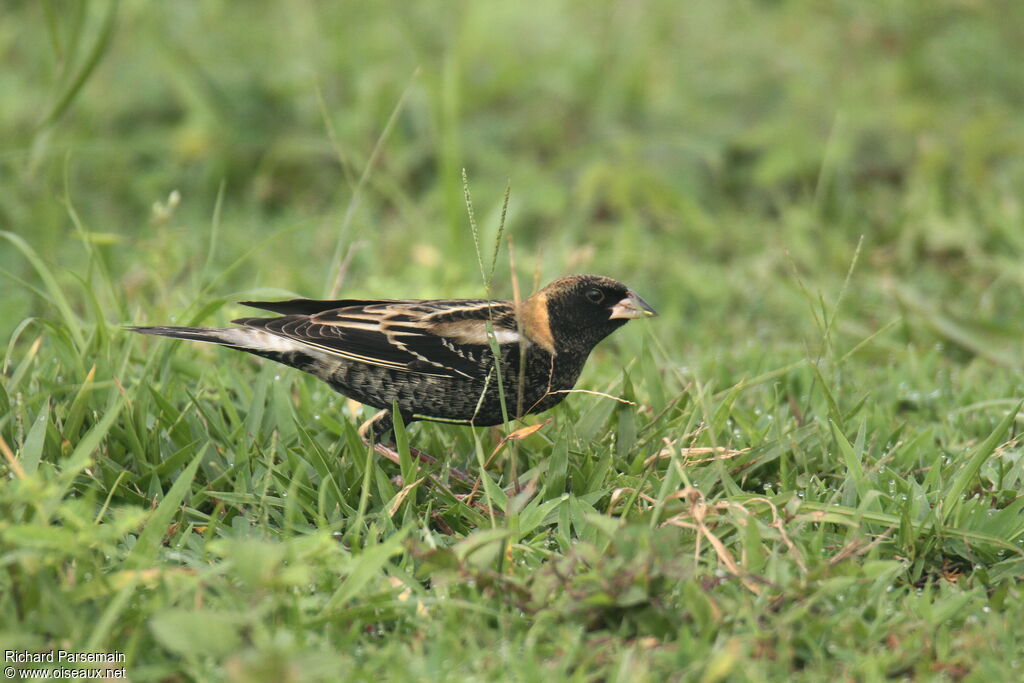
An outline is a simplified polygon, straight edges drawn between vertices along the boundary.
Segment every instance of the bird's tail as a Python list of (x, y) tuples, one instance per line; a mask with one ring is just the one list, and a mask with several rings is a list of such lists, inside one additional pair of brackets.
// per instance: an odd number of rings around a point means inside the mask
[(166, 337), (218, 344), (229, 346), (239, 346), (238, 329), (156, 326), (130, 326), (125, 329), (142, 334)]
[(309, 346), (288, 338), (265, 331), (245, 327), (231, 328), (208, 328), (157, 326), (128, 327), (137, 333), (217, 344), (246, 351), (278, 360), (278, 354), (284, 354), (298, 352), (309, 354), (312, 350)]
[(315, 362), (322, 356), (322, 352), (301, 342), (261, 330), (243, 327), (231, 328), (212, 328), (153, 326), (133, 326), (126, 329), (143, 334), (216, 344), (229, 348), (242, 351), (309, 372), (330, 383), (330, 373), (324, 370), (322, 364)]

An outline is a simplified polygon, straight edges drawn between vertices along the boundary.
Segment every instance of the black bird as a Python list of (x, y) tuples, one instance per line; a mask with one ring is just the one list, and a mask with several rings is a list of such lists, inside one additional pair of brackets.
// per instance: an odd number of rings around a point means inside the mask
[[(575, 384), (590, 352), (597, 343), (631, 319), (657, 315), (645, 301), (618, 281), (596, 275), (573, 275), (556, 280), (519, 304), (506, 300), (319, 300), (297, 299), (279, 302), (241, 302), (248, 306), (278, 313), (280, 317), (234, 319), (236, 328), (132, 327), (138, 333), (214, 343), (252, 353), (313, 374), (347, 397), (383, 410), (359, 429), (364, 439), (381, 440), (392, 428), (392, 406), (396, 403), (406, 424), (417, 419), (488, 427), (503, 422), (496, 367), (500, 367), (507, 414), (511, 418), (547, 410), (562, 401)], [(497, 344), (499, 363), (491, 349), (492, 342)]]

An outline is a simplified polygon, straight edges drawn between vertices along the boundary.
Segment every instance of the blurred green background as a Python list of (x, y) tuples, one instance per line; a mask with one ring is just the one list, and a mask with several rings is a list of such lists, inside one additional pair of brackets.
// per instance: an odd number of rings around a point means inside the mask
[[(68, 215), (72, 203), (92, 248), (102, 254), (124, 298), (111, 321), (135, 320), (140, 308), (181, 309), (196, 295), (197, 275), (210, 260), (211, 273), (247, 258), (215, 285), (217, 295), (270, 286), (313, 297), (325, 294), (335, 248), (354, 249), (344, 290), (359, 296), (477, 296), (479, 281), (462, 191), (461, 170), (465, 167), (485, 238), (494, 234), (506, 182), (512, 190), (508, 224), (524, 283), (575, 271), (596, 271), (622, 278), (658, 304), (678, 327), (662, 330), (682, 352), (696, 340), (726, 349), (738, 344), (793, 341), (811, 322), (805, 306), (793, 306), (794, 269), (833, 298), (863, 235), (863, 259), (855, 275), (853, 318), (872, 324), (892, 306), (884, 285), (905, 283), (952, 313), (1006, 323), (1020, 318), (1024, 120), (1020, 33), (1024, 11), (1014, 2), (751, 2), (497, 3), (135, 2), (8, 2), (0, 40), (6, 66), (1, 75), (0, 223), (26, 237), (50, 262), (75, 273), (87, 248)], [(40, 312), (39, 303), (22, 288), (10, 288), (0, 305), (5, 321)], [(18, 278), (32, 279), (24, 260), (5, 246), (0, 265)], [(176, 190), (181, 203), (170, 216), (153, 209)], [(221, 190), (220, 231), (211, 255), (211, 227)], [(507, 261), (502, 257), (498, 294), (509, 294)]]
[[(0, 342), (4, 344), (0, 436), (33, 471), (23, 481), (12, 464), (0, 492), (0, 608), (18, 617), (0, 633), (22, 646), (126, 647), (138, 678), (328, 679), (341, 670), (373, 677), (505, 676), (637, 680), (682, 671), (685, 679), (875, 680), (887, 676), (1008, 679), (1024, 648), (1019, 619), (1024, 462), (1019, 436), (1024, 360), (1024, 3), (1009, 0), (841, 1), (416, 2), (7, 0), (0, 20)], [(223, 324), (243, 311), (232, 302), (260, 296), (353, 297), (477, 297), (485, 294), (466, 207), (463, 168), (489, 262), (508, 186), (512, 190), (502, 247), (493, 294), (511, 297), (513, 273), (525, 291), (569, 272), (597, 272), (628, 282), (660, 311), (661, 318), (631, 325), (598, 348), (579, 386), (637, 398), (637, 409), (576, 395), (514, 457), (545, 477), (530, 530), (495, 521), (431, 489), (398, 494), (383, 468), (349, 447), (344, 401), (310, 379), (255, 365), (240, 354), (129, 339), (118, 324)], [(669, 515), (690, 519), (679, 491), (692, 484), (708, 498), (711, 523), (762, 593), (735, 579), (692, 526), (663, 527)], [(414, 441), (473, 468), (478, 432), (417, 424)], [(655, 457), (664, 443), (734, 448), (732, 465), (701, 460), (682, 467)], [(456, 549), (459, 580), (433, 582), (432, 557), (401, 543), (403, 535)], [(497, 574), (457, 554), (489, 521), (498, 533)], [(499, 437), (481, 432), (489, 453)]]

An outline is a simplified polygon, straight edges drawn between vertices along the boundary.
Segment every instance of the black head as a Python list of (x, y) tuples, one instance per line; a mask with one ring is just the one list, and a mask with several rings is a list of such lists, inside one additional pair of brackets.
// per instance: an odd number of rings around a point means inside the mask
[(593, 275), (573, 275), (554, 281), (531, 298), (544, 301), (553, 342), (558, 350), (587, 353), (599, 342), (631, 319), (658, 315), (647, 303), (623, 284), (610, 278)]

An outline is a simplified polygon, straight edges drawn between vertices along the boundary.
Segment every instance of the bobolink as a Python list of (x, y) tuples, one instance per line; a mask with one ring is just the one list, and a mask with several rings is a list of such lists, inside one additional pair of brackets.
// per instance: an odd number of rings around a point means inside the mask
[(614, 279), (591, 275), (575, 275), (558, 279), (520, 303), (504, 300), (293, 300), (278, 302), (241, 302), (245, 305), (277, 313), (281, 317), (236, 319), (237, 328), (133, 327), (139, 333), (214, 343), (255, 354), (315, 375), (343, 395), (383, 410), (359, 429), (363, 437), (378, 440), (392, 429), (392, 406), (396, 403), (406, 424), (417, 419), (488, 427), (503, 422), (496, 365), (490, 342), (497, 344), (507, 415), (514, 417), (544, 411), (561, 402), (574, 385), (592, 348), (609, 334), (633, 318), (656, 316), (655, 311), (639, 296)]

